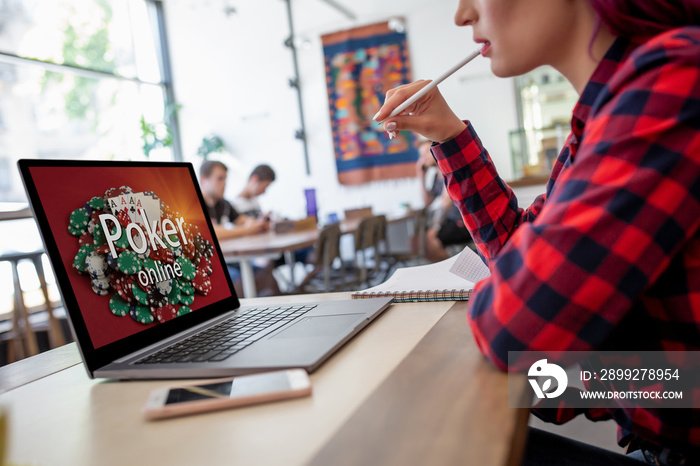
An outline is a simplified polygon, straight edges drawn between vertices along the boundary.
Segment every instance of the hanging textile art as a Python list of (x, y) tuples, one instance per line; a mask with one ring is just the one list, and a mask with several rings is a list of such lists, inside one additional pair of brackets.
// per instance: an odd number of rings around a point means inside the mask
[(415, 136), (409, 132), (402, 131), (392, 141), (383, 129), (382, 125), (372, 120), (382, 104), (388, 90), (411, 81), (410, 64), (405, 33), (392, 31), (386, 22), (328, 34), (322, 37), (334, 148), (339, 182), (345, 185), (356, 185), (372, 181), (416, 176), (414, 165), (418, 157)]

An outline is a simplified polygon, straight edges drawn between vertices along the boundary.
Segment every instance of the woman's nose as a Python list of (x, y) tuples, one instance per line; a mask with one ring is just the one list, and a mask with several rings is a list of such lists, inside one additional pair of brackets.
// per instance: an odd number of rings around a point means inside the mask
[(458, 6), (457, 10), (454, 17), (454, 21), (457, 26), (468, 26), (473, 24), (477, 20), (478, 16), (472, 0), (460, 0)]

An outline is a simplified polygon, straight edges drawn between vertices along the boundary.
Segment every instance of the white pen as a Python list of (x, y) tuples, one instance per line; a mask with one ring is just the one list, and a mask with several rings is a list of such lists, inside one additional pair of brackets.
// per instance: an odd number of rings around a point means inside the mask
[[(387, 118), (393, 117), (397, 115), (414, 103), (428, 92), (465, 65), (481, 54), (482, 50), (486, 47), (482, 46), (481, 48), (475, 51), (463, 59), (427, 85), (417, 92), (393, 110)], [(375, 120), (378, 113), (374, 118)]]

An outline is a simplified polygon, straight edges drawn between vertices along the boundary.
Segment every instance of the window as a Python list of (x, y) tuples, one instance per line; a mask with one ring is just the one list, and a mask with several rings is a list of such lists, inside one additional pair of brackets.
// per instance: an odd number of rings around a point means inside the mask
[(520, 129), (510, 132), (510, 140), (513, 162), (513, 167), (516, 178), (541, 177), (547, 178), (551, 172), (555, 160), (565, 143), (570, 130), (570, 123), (572, 111), (578, 100), (578, 94), (566, 78), (550, 66), (544, 66), (515, 78), (517, 104), (519, 111)]
[(153, 0), (0, 0), (0, 201), (25, 201), (25, 195), (16, 167), (16, 160), (23, 158), (169, 160), (180, 159), (164, 37), (161, 3)]

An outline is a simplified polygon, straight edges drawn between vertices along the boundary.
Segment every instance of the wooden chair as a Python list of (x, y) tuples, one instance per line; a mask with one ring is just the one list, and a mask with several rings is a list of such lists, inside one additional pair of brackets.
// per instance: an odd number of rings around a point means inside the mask
[(345, 209), (344, 214), (345, 220), (351, 221), (360, 219), (371, 216), (373, 215), (371, 207), (361, 207), (363, 208)]
[[(285, 267), (289, 269), (288, 276), (281, 273), (274, 277), (279, 283), (283, 283), (286, 291), (285, 294), (294, 293), (299, 289), (301, 285), (296, 285), (294, 269), (297, 261), (297, 251), (284, 251), (284, 262), (275, 261), (275, 267)], [(306, 218), (294, 221), (292, 220), (285, 220), (284, 223), (275, 223), (274, 230), (276, 234), (281, 234), (295, 232), (300, 232), (314, 230), (318, 230), (318, 225), (316, 217), (306, 217)]]
[(314, 245), (314, 268), (307, 275), (299, 286), (299, 290), (303, 292), (312, 292), (310, 293), (336, 291), (345, 287), (344, 275), (339, 273), (338, 269), (333, 269), (333, 264), (336, 258), (340, 258), (340, 237), (341, 233), (339, 224), (326, 225), (320, 232), (319, 236)]
[(392, 247), (387, 238), (384, 238), (384, 247), (381, 252), (381, 258), (385, 272), (383, 281), (387, 279), (393, 270), (400, 266), (404, 266), (425, 261), (426, 253), (427, 210), (426, 208), (420, 210), (414, 221), (413, 228), (413, 234), (411, 250), (405, 251), (392, 251)]
[(282, 220), (275, 223), (273, 227), (273, 231), (277, 234), (282, 234), (292, 232), (305, 231), (312, 230), (318, 228), (317, 221), (316, 217), (308, 217), (298, 220)]
[(36, 329), (29, 323), (30, 311), (25, 304), (23, 292), (21, 286), (18, 268), (19, 261), (28, 261), (32, 263), (37, 274), (44, 299), (44, 306), (48, 316), (48, 326), (49, 346), (53, 348), (64, 345), (66, 340), (60, 323), (54, 314), (54, 307), (50, 299), (42, 261), (43, 251), (25, 252), (13, 252), (0, 255), (0, 262), (7, 262), (11, 264), (13, 279), (14, 303), (12, 314), (12, 329), (4, 338), (8, 343), (8, 363), (39, 353), (39, 347), (36, 335)]
[(360, 221), (354, 236), (355, 258), (354, 263), (348, 264), (346, 262), (344, 269), (348, 278), (348, 286), (358, 288), (370, 286), (370, 282), (377, 277), (381, 267), (381, 257), (380, 246), (381, 242), (385, 240), (386, 234), (386, 217), (383, 215), (374, 215), (364, 217)]
[(295, 221), (294, 227), (292, 231), (303, 231), (314, 230), (318, 228), (318, 225), (316, 217), (306, 217), (306, 218)]

